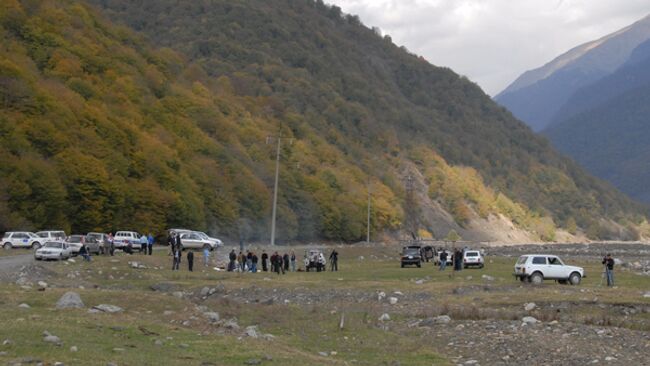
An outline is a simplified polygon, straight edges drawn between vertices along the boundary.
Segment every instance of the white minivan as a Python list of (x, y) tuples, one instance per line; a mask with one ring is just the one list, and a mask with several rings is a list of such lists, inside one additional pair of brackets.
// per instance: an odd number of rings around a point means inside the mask
[(122, 249), (129, 246), (133, 249), (139, 248), (139, 242), (140, 234), (136, 232), (132, 231), (117, 231), (114, 236), (114, 249)]

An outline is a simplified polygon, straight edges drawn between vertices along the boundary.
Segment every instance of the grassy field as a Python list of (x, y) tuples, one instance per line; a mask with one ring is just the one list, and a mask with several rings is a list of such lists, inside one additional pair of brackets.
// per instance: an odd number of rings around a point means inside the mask
[[(92, 263), (65, 263), (49, 262), (42, 265), (55, 273), (46, 281), (51, 285), (45, 291), (25, 290), (14, 284), (0, 284), (0, 342), (9, 338), (10, 344), (0, 346), (0, 363), (8, 363), (25, 358), (39, 359), (47, 364), (102, 365), (113, 362), (119, 365), (241, 365), (254, 360), (271, 365), (391, 365), (397, 360), (403, 365), (442, 365), (451, 364), (436, 347), (423, 347), (419, 340), (385, 326), (376, 319), (387, 311), (394, 322), (448, 313), (454, 319), (520, 319), (522, 304), (531, 301), (541, 304), (549, 302), (580, 304), (570, 315), (578, 321), (597, 323), (604, 316), (622, 326), (650, 330), (648, 314), (617, 320), (596, 304), (649, 304), (650, 300), (641, 295), (650, 288), (650, 279), (627, 272), (617, 271), (617, 288), (610, 289), (601, 285), (600, 263), (570, 263), (585, 266), (588, 275), (580, 286), (559, 285), (552, 282), (539, 286), (519, 283), (511, 276), (514, 258), (489, 258), (486, 268), (461, 271), (455, 274), (451, 271), (440, 272), (429, 263), (422, 268), (400, 268), (396, 251), (389, 248), (346, 247), (341, 249), (339, 272), (273, 274), (269, 273), (229, 273), (202, 268), (199, 254), (195, 272), (188, 272), (184, 262), (182, 271), (170, 272), (171, 259), (162, 251), (152, 256), (95, 257)], [(205, 299), (188, 295), (182, 298), (151, 290), (149, 286), (162, 282), (177, 286), (177, 290), (196, 293), (203, 287), (223, 286), (223, 292)], [(197, 309), (198, 305), (220, 313), (222, 319), (235, 318), (242, 330), (232, 331), (208, 323)], [(60, 296), (71, 289), (79, 293), (87, 308), (77, 310), (55, 310), (55, 304)], [(89, 314), (86, 309), (99, 304), (113, 304), (123, 308), (124, 312), (113, 314)], [(273, 339), (242, 337), (243, 328), (249, 325), (257, 325), (262, 333), (273, 334)], [(397, 291), (405, 295), (396, 306), (377, 301), (377, 294), (381, 290), (389, 296)], [(63, 346), (44, 343), (42, 333), (46, 330), (61, 338)], [(542, 312), (536, 315), (543, 320), (555, 320), (556, 314)], [(127, 263), (134, 260), (144, 264), (147, 269), (134, 269)], [(30, 305), (29, 309), (18, 308), (21, 303)], [(78, 352), (70, 352), (70, 346), (78, 346)], [(264, 303), (267, 298), (274, 298), (273, 303)], [(493, 276), (489, 282), (482, 275)], [(340, 328), (341, 316), (345, 324)]]

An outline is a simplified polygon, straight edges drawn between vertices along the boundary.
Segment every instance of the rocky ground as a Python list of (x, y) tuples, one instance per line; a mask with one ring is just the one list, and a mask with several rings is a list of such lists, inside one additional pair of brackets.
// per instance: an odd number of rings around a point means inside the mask
[[(169, 271), (164, 253), (151, 257), (122, 255), (98, 258), (90, 264), (75, 260), (65, 263), (36, 263), (30, 257), (0, 258), (0, 283), (5, 299), (0, 301), (0, 310), (6, 313), (17, 310), (34, 312), (37, 319), (47, 318), (54, 311), (77, 309), (87, 316), (110, 315), (112, 324), (97, 325), (98, 329), (126, 336), (131, 329), (161, 350), (173, 345), (180, 356), (200, 346), (191, 340), (181, 341), (175, 331), (189, 331), (204, 337), (217, 337), (210, 342), (265, 342), (273, 349), (287, 349), (313, 357), (312, 364), (353, 365), (428, 365), (432, 364), (487, 365), (547, 364), (558, 365), (610, 364), (615, 365), (650, 365), (650, 279), (646, 276), (650, 251), (647, 246), (632, 244), (485, 247), (489, 262), (484, 270), (467, 270), (457, 274), (436, 271), (430, 264), (418, 269), (398, 269), (394, 247), (376, 247), (338, 248), (342, 258), (340, 272), (272, 274), (227, 273), (199, 266), (195, 273)], [(552, 283), (536, 286), (515, 282), (510, 275), (514, 258), (523, 253), (557, 253), (567, 262), (583, 265), (593, 274), (579, 286), (565, 286)], [(34, 353), (14, 347), (27, 340), (9, 334), (1, 336), (0, 361), (9, 364), (54, 364), (46, 348)], [(218, 362), (194, 356), (177, 364), (295, 364), (273, 350)], [(610, 252), (620, 261), (617, 273), (620, 284), (614, 290), (603, 287), (599, 277), (600, 259), (604, 252)], [(107, 352), (119, 361), (98, 363), (76, 358), (65, 364), (135, 364), (129, 347), (140, 349), (132, 341), (112, 346)], [(43, 342), (74, 351), (64, 331), (45, 323), (40, 331)], [(160, 304), (143, 313), (141, 299)], [(401, 351), (422, 356), (400, 357)], [(55, 298), (45, 301), (49, 294), (56, 294)]]

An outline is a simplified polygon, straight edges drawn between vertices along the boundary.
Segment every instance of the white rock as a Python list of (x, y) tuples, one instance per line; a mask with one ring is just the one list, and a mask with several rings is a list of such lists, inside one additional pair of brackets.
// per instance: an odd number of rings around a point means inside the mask
[(400, 291), (395, 291), (394, 294), (399, 296), (403, 296), (404, 294)]
[(68, 262), (75, 263), (76, 263), (76, 260), (75, 260), (71, 258), (70, 259), (69, 257)]
[(38, 283), (37, 283), (39, 287), (43, 288), (47, 288), (48, 286), (47, 282), (43, 281), (38, 281)]
[(643, 296), (645, 298), (650, 298), (650, 292), (646, 292)]
[(420, 279), (418, 280), (416, 280), (415, 283), (416, 284), (420, 285), (424, 283), (424, 280)]
[(434, 323), (439, 324), (448, 324), (451, 320), (451, 318), (447, 315), (441, 315), (433, 318)]
[(157, 346), (163, 346), (164, 342), (163, 344), (163, 341), (159, 340), (157, 340), (153, 343)]
[(535, 303), (533, 302), (529, 303), (524, 304), (524, 307), (525, 311), (531, 311), (535, 309), (537, 307)]
[(212, 322), (216, 322), (220, 320), (220, 316), (219, 313), (215, 312), (206, 312), (202, 314)]
[(56, 308), (58, 309), (79, 308), (83, 308), (84, 304), (81, 299), (78, 293), (74, 292), (67, 292), (56, 302)]
[(485, 274), (480, 277), (483, 279), (489, 281), (493, 281), (496, 279), (492, 276), (486, 275)]
[(530, 316), (527, 316), (523, 318), (522, 319), (523, 324), (530, 325), (536, 324), (539, 321), (535, 318)]
[(200, 296), (203, 297), (208, 296), (210, 293), (210, 288), (206, 287), (203, 287), (200, 292)]
[(388, 321), (392, 318), (390, 318), (389, 314), (385, 313), (381, 315), (378, 319), (378, 320), (383, 322), (384, 321)]
[(176, 312), (169, 310), (165, 310), (163, 313), (163, 315), (167, 316), (172, 315)]
[(46, 335), (43, 340), (44, 342), (51, 343), (59, 345), (61, 344), (61, 341), (59, 337), (52, 335)]
[(249, 326), (245, 328), (244, 335), (253, 338), (258, 338), (259, 336), (257, 326), (253, 325), (254, 326)]
[(181, 300), (184, 296), (183, 292), (177, 291), (176, 291), (172, 293), (173, 296), (177, 298), (181, 298)]
[(70, 352), (78, 352), (78, 348), (77, 346), (74, 346), (70, 347)]
[(122, 312), (123, 310), (122, 308), (114, 305), (106, 304), (99, 304), (101, 305), (94, 306), (93, 309), (99, 310), (103, 312), (109, 313), (113, 313)]
[(17, 307), (25, 309), (29, 309), (30, 307), (29, 305), (25, 303), (22, 303)]
[(380, 302), (386, 297), (386, 293), (382, 291), (378, 293), (378, 301), (380, 301)]
[(389, 299), (388, 299), (390, 304), (393, 305), (397, 304), (398, 300), (398, 298), (396, 297), (389, 297)]

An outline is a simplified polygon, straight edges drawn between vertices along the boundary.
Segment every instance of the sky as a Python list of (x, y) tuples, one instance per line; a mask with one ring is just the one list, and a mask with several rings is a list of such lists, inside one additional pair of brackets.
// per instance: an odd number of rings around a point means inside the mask
[(382, 34), (390, 35), (394, 43), (422, 56), (434, 65), (446, 66), (476, 82), (490, 95), (495, 96), (525, 71), (539, 67), (572, 48), (586, 42), (594, 40), (625, 27), (650, 14), (650, 1), (646, 0), (325, 0), (338, 6), (346, 13), (358, 15), (365, 26), (381, 28)]

